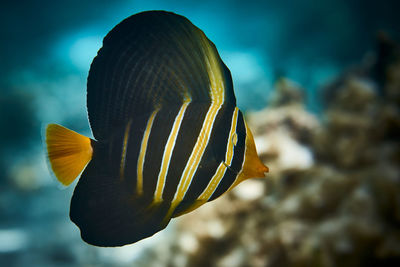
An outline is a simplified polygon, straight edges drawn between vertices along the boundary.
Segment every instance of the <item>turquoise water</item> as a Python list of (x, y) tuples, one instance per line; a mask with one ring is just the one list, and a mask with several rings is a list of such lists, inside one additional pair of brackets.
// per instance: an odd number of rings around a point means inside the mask
[[(320, 116), (324, 107), (320, 98), (322, 88), (346, 70), (374, 55), (375, 38), (378, 31), (384, 30), (398, 41), (400, 30), (395, 11), (400, 9), (398, 1), (386, 1), (380, 5), (372, 1), (347, 1), (343, 0), (313, 1), (211, 1), (163, 1), (159, 0), (139, 1), (118, 0), (114, 1), (70, 1), (63, 3), (45, 0), (39, 4), (33, 1), (3, 3), (0, 13), (0, 73), (0, 245), (0, 264), (7, 263), (11, 266), (29, 265), (32, 261), (49, 265), (53, 263), (70, 264), (90, 263), (92, 257), (99, 261), (98, 254), (106, 258), (105, 262), (112, 264), (114, 258), (88, 249), (92, 254), (88, 259), (76, 258), (74, 252), (62, 254), (62, 246), (68, 246), (72, 252), (86, 246), (80, 243), (79, 234), (68, 218), (69, 200), (73, 189), (60, 190), (48, 171), (42, 145), (41, 128), (49, 122), (58, 123), (90, 136), (86, 110), (86, 80), (91, 61), (101, 46), (102, 39), (112, 27), (128, 16), (141, 11), (156, 9), (168, 10), (186, 16), (216, 44), (222, 58), (232, 73), (235, 91), (239, 107), (246, 111), (259, 110), (267, 106), (277, 78), (283, 76), (297, 82), (305, 91), (307, 109)], [(131, 259), (121, 252), (119, 257)]]

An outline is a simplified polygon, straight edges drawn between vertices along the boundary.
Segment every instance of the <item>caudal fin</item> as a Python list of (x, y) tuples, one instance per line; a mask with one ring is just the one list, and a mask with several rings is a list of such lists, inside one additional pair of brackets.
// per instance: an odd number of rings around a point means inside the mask
[(56, 124), (49, 124), (46, 128), (46, 137), (47, 153), (50, 164), (53, 171), (58, 180), (64, 185), (67, 186), (71, 184), (80, 174), (91, 159), (92, 158), (93, 150), (90, 138), (86, 137), (64, 127)]

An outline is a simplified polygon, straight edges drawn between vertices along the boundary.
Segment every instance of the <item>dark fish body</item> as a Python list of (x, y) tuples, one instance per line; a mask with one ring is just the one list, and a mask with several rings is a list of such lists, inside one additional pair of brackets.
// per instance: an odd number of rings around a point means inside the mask
[[(108, 33), (90, 68), (87, 87), (87, 105), (90, 124), (96, 141), (87, 138), (55, 125), (49, 125), (47, 132), (47, 142), (50, 163), (58, 179), (66, 185), (72, 182), (84, 168), (71, 200), (70, 218), (80, 228), (82, 237), (88, 243), (99, 246), (119, 246), (136, 242), (150, 236), (166, 227), (171, 218), (184, 214), (220, 196), (245, 179), (252, 177), (263, 177), (268, 168), (263, 165), (257, 156), (252, 135), (245, 123), (243, 115), (237, 107), (230, 72), (221, 60), (213, 43), (207, 39), (203, 32), (182, 16), (162, 11), (152, 11), (136, 14), (124, 20)], [(76, 137), (77, 142), (66, 142), (64, 136)], [(66, 168), (65, 163), (76, 167)]]

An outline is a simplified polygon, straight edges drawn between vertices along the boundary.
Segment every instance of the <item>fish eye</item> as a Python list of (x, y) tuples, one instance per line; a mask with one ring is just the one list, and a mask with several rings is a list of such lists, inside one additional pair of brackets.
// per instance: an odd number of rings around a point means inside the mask
[(236, 146), (238, 138), (237, 135), (237, 133), (235, 132), (232, 137), (232, 142), (234, 146)]

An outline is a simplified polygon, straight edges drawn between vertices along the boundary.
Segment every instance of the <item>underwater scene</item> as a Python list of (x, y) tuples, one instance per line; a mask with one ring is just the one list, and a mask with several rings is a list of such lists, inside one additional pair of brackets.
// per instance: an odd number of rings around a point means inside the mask
[[(206, 266), (229, 267), (254, 266), (279, 267), (334, 266), (400, 266), (400, 27), (399, 18), (400, 2), (367, 0), (229, 1), (135, 0), (58, 2), (45, 0), (39, 3), (33, 1), (3, 2), (0, 11), (0, 72), (0, 266)], [(136, 79), (135, 85), (123, 87), (124, 82)], [(135, 187), (134, 193), (126, 193), (126, 185)], [(137, 90), (143, 85), (148, 92)]]

